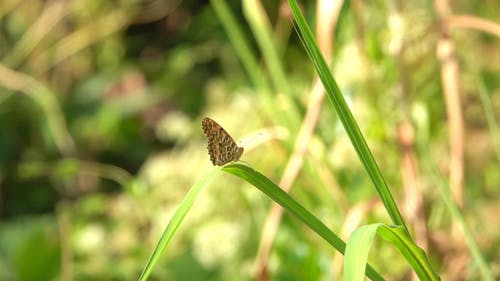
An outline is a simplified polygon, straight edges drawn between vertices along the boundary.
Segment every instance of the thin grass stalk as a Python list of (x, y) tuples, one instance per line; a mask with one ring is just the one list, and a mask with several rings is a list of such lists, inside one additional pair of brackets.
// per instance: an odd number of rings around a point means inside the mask
[(307, 52), (321, 79), (326, 90), (327, 95), (332, 105), (336, 111), (359, 157), (370, 177), (379, 196), (394, 224), (400, 225), (407, 229), (399, 210), (393, 198), (382, 174), (372, 155), (360, 130), (354, 118), (343, 97), (341, 92), (315, 42), (314, 37), (295, 0), (288, 0), (296, 21), (296, 25), (302, 39)]

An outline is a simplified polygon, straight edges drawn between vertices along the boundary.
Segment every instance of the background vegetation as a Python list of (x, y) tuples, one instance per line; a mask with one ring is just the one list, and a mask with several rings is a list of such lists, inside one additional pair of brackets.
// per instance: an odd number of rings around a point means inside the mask
[[(211, 168), (200, 123), (205, 115), (217, 120), (246, 149), (241, 159), (276, 182), (345, 240), (359, 225), (390, 221), (334, 110), (326, 101), (312, 65), (293, 27), (287, 1), (165, 1), (9, 0), (0, 3), (0, 280), (136, 280), (170, 218), (192, 185)], [(496, 119), (500, 118), (500, 32), (497, 1), (439, 1), (431, 2), (419, 1), (336, 1), (302, 1), (303, 12), (316, 33), (320, 47), (378, 163), (416, 242), (425, 250), (443, 280), (484, 280), (478, 267), (484, 259), (490, 278), (500, 278), (500, 229), (497, 225), (500, 208), (500, 137)], [(342, 256), (294, 217), (280, 211), (257, 189), (223, 172), (201, 194), (153, 272), (150, 280), (339, 280), (342, 275)], [(379, 273), (391, 280), (415, 278), (402, 257), (394, 248), (377, 239), (369, 260)]]

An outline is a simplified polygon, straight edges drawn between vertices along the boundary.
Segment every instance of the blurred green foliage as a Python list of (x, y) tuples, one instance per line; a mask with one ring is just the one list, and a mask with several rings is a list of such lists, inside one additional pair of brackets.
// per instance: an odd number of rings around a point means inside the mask
[[(272, 34), (269, 51), (250, 25), (255, 18), (239, 1), (226, 2), (256, 63), (254, 69), (245, 61), (214, 8), (216, 1), (44, 1), (0, 0), (0, 216), (0, 280), (132, 280), (138, 277), (161, 233), (186, 191), (210, 164), (199, 122), (204, 115), (218, 120), (237, 140), (249, 135), (251, 141), (259, 140), (258, 128), (282, 128), (286, 133), (246, 151), (242, 158), (278, 183), (291, 153), (305, 113), (314, 72), (282, 4), (276, 0), (263, 3)], [(435, 46), (438, 34), (436, 13), (431, 2), (365, 2), (359, 11), (354, 2), (344, 3), (334, 35), (333, 72), (396, 198), (402, 198), (401, 163), (396, 131), (398, 124), (406, 120), (414, 125), (417, 153), (427, 153), (436, 162), (443, 177), (447, 177), (448, 129)], [(271, 203), (269, 199), (238, 180), (224, 175), (205, 190), (161, 260), (161, 266), (156, 266), (150, 280), (253, 280), (254, 263), (263, 223)], [(496, 123), (500, 111), (499, 40), (491, 34), (469, 29), (455, 29), (452, 34), (460, 66), (462, 102), (466, 130), (465, 207), (463, 211), (476, 240), (496, 277), (500, 276), (500, 229), (496, 225), (500, 194), (498, 139)], [(332, 109), (323, 107), (302, 168), (291, 193), (336, 232), (341, 232), (350, 213), (375, 197), (372, 186)], [(341, 263), (332, 249), (295, 219), (285, 214), (268, 264), (273, 280), (339, 280)], [(425, 216), (432, 243), (430, 254), (441, 276), (454, 276), (447, 259), (455, 249), (446, 247), (452, 218), (447, 213), (424, 162), (420, 160), (422, 193), (425, 197)], [(408, 277), (408, 267), (394, 249), (378, 246), (376, 259), (369, 261), (385, 275), (397, 280)], [(452, 9), (458, 14), (468, 14), (492, 20), (498, 19), (499, 4), (494, 1), (471, 3), (459, 0)], [(368, 210), (363, 223), (390, 222), (379, 205)], [(311, 23), (315, 18), (315, 2), (304, 1), (303, 8)], [(468, 258), (465, 264), (468, 280), (477, 280), (479, 275)], [(395, 49), (401, 41), (405, 49), (401, 56)], [(403, 25), (403, 33), (394, 28)]]

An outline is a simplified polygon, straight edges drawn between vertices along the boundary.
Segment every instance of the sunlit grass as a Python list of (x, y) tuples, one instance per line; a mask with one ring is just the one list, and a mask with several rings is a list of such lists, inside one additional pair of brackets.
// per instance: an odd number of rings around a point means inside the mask
[[(301, 10), (291, 1), (295, 23), (286, 2), (275, 2), (210, 0), (210, 4), (161, 2), (37, 1), (0, 1), (0, 132), (0, 279), (13, 280), (41, 276), (45, 279), (117, 280), (149, 279), (230, 280), (259, 278), (260, 245), (272, 244), (265, 267), (270, 280), (363, 279), (367, 261), (371, 262), (366, 273), (373, 280), (407, 278), (412, 270), (423, 280), (454, 277), (495, 280), (497, 231), (491, 222), (498, 205), (500, 138), (498, 126), (497, 69), (491, 50), (499, 49), (496, 37), (470, 20), (473, 15), (495, 26), (491, 11), (499, 10), (496, 2), (451, 7), (450, 33), (459, 67), (459, 86), (466, 133), (464, 208), (458, 207), (448, 189), (449, 124), (440, 76), (440, 61), (436, 56), (436, 42), (445, 19), (436, 18), (435, 6), (414, 2), (389, 7), (375, 2), (343, 4), (334, 29), (326, 36), (333, 48), (327, 66), (314, 43), (320, 33), (313, 35), (307, 26), (325, 27), (318, 9), (329, 2), (301, 2)], [(226, 124), (234, 139), (261, 139), (259, 134), (279, 128), (279, 137), (267, 137), (245, 150), (240, 163), (211, 169), (200, 125), (202, 116), (210, 116)], [(406, 151), (413, 150), (417, 191), (424, 205), (417, 216), (428, 228), (420, 241), (406, 200), (410, 194), (402, 176), (402, 158)], [(324, 82), (328, 99), (315, 109), (318, 119), (307, 127), (316, 71)], [(286, 210), (272, 237), (264, 237), (266, 219), (277, 202)], [(395, 132), (402, 122), (413, 128), (416, 142), (404, 147)], [(285, 194), (280, 188), (289, 166), (299, 163), (296, 174), (287, 181)], [(454, 264), (465, 264), (462, 271), (455, 270)], [(301, 133), (303, 128), (310, 128), (310, 135)]]

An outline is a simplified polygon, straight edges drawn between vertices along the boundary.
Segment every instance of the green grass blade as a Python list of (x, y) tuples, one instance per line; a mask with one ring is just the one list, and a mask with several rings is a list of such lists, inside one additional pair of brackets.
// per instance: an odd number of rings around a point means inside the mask
[(251, 29), (260, 48), (267, 65), (271, 73), (270, 77), (274, 85), (276, 91), (279, 91), (287, 95), (290, 94), (289, 86), (279, 53), (277, 49), (273, 43), (272, 30), (266, 14), (259, 1), (251, 0), (243, 0), (243, 11)]
[(238, 23), (228, 6), (225, 0), (211, 0), (212, 6), (234, 48), (237, 55), (255, 87), (262, 98), (260, 106), (271, 115), (276, 116), (279, 120), (279, 124), (290, 124), (294, 128), (298, 126), (299, 122), (299, 111), (290, 100), (289, 103), (290, 106), (276, 114), (275, 98), (275, 93), (281, 92), (288, 96), (291, 94), (283, 67), (277, 49), (274, 45), (271, 35), (272, 31), (264, 11), (257, 1), (247, 1), (243, 2), (245, 15), (254, 34), (259, 47), (269, 71), (272, 74), (267, 78), (260, 66), (259, 60), (252, 51), (252, 47), (246, 38), (246, 34)]
[(368, 173), (373, 183), (378, 194), (394, 224), (401, 225), (406, 229), (406, 226), (379, 168), (375, 161), (355, 120), (343, 97), (341, 92), (328, 67), (315, 41), (313, 34), (299, 8), (295, 0), (289, 0), (289, 2), (296, 24), (298, 30), (305, 48), (312, 61), (325, 88), (328, 98), (335, 109), (360, 159)]
[[(466, 243), (472, 255), (472, 259), (478, 268), (483, 280), (492, 281), (494, 280), (493, 274), (489, 268), (475, 240), (471, 230), (467, 224), (459, 208), (453, 199), (448, 182), (446, 181), (439, 175), (438, 170), (435, 164), (431, 159), (427, 152), (423, 153), (423, 159), (427, 164), (426, 166), (433, 178), (440, 195), (454, 222), (458, 225), (460, 230), (463, 234)], [(426, 151), (425, 149), (420, 151)]]
[(233, 46), (236, 53), (240, 59), (250, 78), (255, 86), (261, 88), (264, 93), (270, 93), (271, 89), (268, 81), (260, 69), (258, 62), (251, 50), (250, 44), (243, 34), (244, 33), (224, 0), (212, 0), (211, 3), (214, 10), (227, 34), (230, 41)]
[(411, 266), (415, 271), (420, 280), (440, 280), (440, 277), (434, 272), (424, 251), (414, 243), (412, 239), (408, 234), (406, 230), (400, 226), (390, 226), (383, 224), (378, 229), (378, 235), (387, 241), (390, 241), (403, 255)]
[(355, 230), (351, 235), (346, 245), (344, 264), (343, 280), (348, 281), (354, 281), (363, 280), (365, 272), (365, 267), (367, 263), (369, 251), (377, 231), (378, 225), (376, 224), (371, 225), (363, 226)]
[(360, 227), (352, 233), (346, 246), (344, 269), (344, 280), (352, 281), (363, 280), (364, 269), (367, 262), (368, 255), (374, 238), (376, 234), (388, 241), (400, 251), (410, 265), (415, 271), (420, 280), (440, 280), (439, 276), (431, 268), (424, 251), (415, 244), (405, 230), (405, 229), (399, 226), (390, 226), (383, 224), (373, 224)]
[(476, 79), (478, 80), (476, 83), (478, 87), (478, 92), (483, 108), (484, 112), (490, 132), (491, 137), (496, 156), (498, 161), (500, 161), (500, 132), (497, 121), (496, 122), (495, 116), (494, 109), (490, 98), (487, 91), (485, 84), (481, 79)]
[[(340, 252), (344, 255), (345, 247), (345, 243), (326, 226), (306, 209), (278, 186), (266, 177), (258, 172), (247, 166), (239, 164), (232, 164), (222, 168), (222, 170), (230, 173), (243, 179), (256, 187), (268, 196), (274, 201), (279, 204), (308, 226), (319, 235)], [(366, 275), (372, 280), (384, 280), (370, 265), (366, 265)]]
[(161, 236), (159, 241), (155, 247), (152, 254), (149, 259), (138, 280), (142, 281), (147, 279), (151, 273), (154, 266), (157, 262), (163, 252), (178, 228), (180, 224), (198, 196), (201, 190), (211, 182), (214, 178), (220, 171), (220, 168), (215, 168), (205, 175), (192, 187), (171, 219), (168, 224)]

